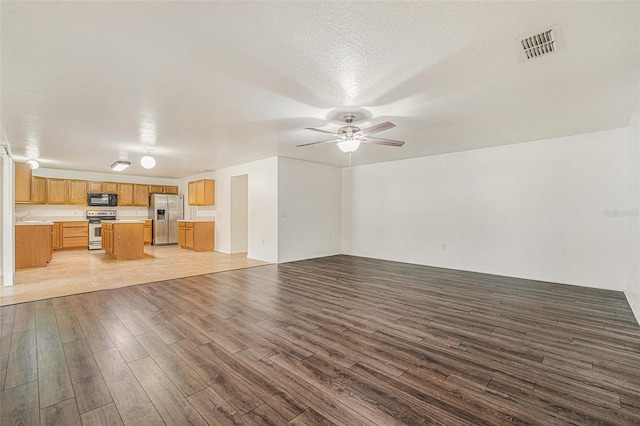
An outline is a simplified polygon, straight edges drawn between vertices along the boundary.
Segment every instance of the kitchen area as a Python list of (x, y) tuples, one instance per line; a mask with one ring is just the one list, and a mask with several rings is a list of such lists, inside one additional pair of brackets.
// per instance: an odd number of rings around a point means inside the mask
[(73, 179), (36, 175), (25, 163), (15, 163), (15, 250), (16, 280), (11, 293), (18, 294), (27, 289), (21, 285), (29, 283), (39, 291), (45, 292), (63, 287), (62, 294), (78, 290), (78, 286), (86, 287), (85, 291), (213, 272), (265, 263), (246, 259), (246, 254), (229, 255), (215, 252), (215, 216), (185, 220), (185, 211), (196, 206), (215, 206), (215, 180), (202, 179), (187, 183), (187, 194), (181, 195), (177, 185), (160, 185), (136, 182), (119, 182)]

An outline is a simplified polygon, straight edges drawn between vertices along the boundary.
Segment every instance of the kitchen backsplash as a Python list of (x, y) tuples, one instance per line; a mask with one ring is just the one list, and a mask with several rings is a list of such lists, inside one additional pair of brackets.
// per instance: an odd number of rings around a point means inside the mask
[(71, 217), (84, 218), (87, 210), (108, 210), (116, 209), (119, 218), (131, 218), (135, 217), (144, 218), (148, 217), (148, 207), (123, 207), (107, 208), (93, 207), (74, 205), (42, 205), (20, 204), (15, 204), (15, 211), (16, 215), (22, 215), (29, 212), (29, 215), (25, 217), (26, 220), (30, 219), (52, 217), (50, 218), (61, 217), (69, 218)]

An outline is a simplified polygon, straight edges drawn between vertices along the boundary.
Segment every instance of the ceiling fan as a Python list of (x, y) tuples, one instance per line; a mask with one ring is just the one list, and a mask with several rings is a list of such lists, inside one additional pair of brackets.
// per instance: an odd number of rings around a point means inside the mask
[(300, 147), (325, 143), (336, 142), (338, 146), (343, 152), (348, 153), (356, 151), (361, 143), (365, 143), (382, 145), (395, 147), (399, 147), (403, 146), (405, 142), (401, 141), (371, 137), (371, 135), (393, 128), (395, 125), (389, 121), (364, 129), (360, 129), (359, 127), (352, 125), (355, 118), (354, 114), (348, 114), (343, 117), (347, 125), (340, 128), (336, 133), (316, 128), (305, 128), (308, 130), (332, 135), (335, 137), (328, 140), (297, 145), (295, 147)]

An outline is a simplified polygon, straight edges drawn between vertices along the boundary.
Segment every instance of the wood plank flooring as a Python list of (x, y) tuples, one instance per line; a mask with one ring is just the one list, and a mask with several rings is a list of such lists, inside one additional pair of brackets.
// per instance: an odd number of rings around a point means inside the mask
[(5, 287), (0, 285), (0, 306), (89, 292), (138, 284), (263, 265), (268, 263), (247, 258), (245, 253), (231, 255), (218, 252), (195, 252), (175, 246), (148, 246), (144, 247), (144, 258), (134, 260), (115, 260), (101, 250), (57, 250), (47, 267), (16, 270), (14, 285)]
[(345, 256), (332, 257), (183, 278), (0, 307), (1, 425), (90, 425), (207, 424), (376, 425), (591, 424), (623, 425), (640, 424), (640, 329), (622, 293)]

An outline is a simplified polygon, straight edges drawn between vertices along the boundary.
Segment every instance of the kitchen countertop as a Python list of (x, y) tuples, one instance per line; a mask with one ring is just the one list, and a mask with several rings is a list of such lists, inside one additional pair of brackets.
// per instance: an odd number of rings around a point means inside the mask
[(52, 226), (54, 223), (52, 221), (48, 221), (32, 220), (31, 221), (27, 220), (28, 221), (15, 222), (14, 225), (19, 226), (30, 226), (47, 225)]
[[(23, 222), (36, 221), (40, 221), (63, 222), (89, 222), (85, 217), (71, 216), (62, 216), (58, 217), (54, 216), (40, 216), (32, 215), (34, 216), (29, 215), (28, 217), (23, 220)], [(15, 223), (20, 223), (19, 221)]]

